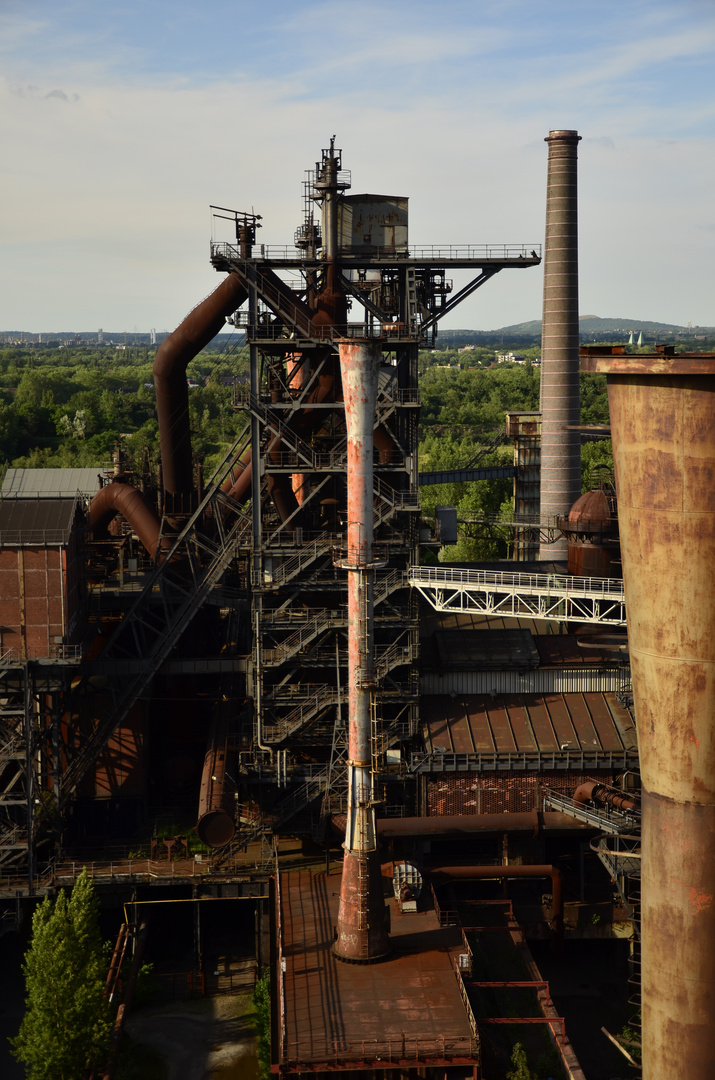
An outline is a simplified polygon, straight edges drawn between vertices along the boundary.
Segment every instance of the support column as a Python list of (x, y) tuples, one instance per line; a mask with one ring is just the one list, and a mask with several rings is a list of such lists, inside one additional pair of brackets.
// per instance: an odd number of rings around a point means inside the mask
[(642, 778), (642, 1035), (644, 1080), (715, 1077), (715, 1071), (715, 700), (715, 356), (674, 355), (630, 356), (592, 347), (584, 350), (583, 369), (607, 373), (633, 686)]

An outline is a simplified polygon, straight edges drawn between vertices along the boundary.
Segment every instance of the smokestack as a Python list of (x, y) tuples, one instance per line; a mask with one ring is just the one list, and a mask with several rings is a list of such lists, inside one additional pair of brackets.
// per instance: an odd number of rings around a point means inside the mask
[[(566, 427), (580, 423), (577, 189), (577, 146), (580, 136), (573, 130), (553, 130), (545, 140), (549, 145), (548, 159), (541, 373), (541, 520), (556, 517), (567, 517), (572, 505), (581, 494), (580, 437), (578, 432)], [(540, 546), (540, 559), (566, 559), (568, 542), (563, 538), (553, 544)]]
[(378, 371), (381, 353), (376, 341), (340, 341), (339, 347), (348, 441), (347, 472), (348, 500), (347, 546), (348, 596), (349, 700), (348, 783), (348, 807), (335, 956), (346, 961), (368, 963), (384, 957), (390, 951), (377, 845), (374, 808), (371, 742), (371, 711), (374, 682), (373, 638), (373, 453)]
[(656, 356), (629, 356), (594, 347), (583, 350), (583, 370), (607, 373), (631, 665), (642, 775), (642, 1035), (644, 1080), (715, 1076), (715, 993), (712, 974), (715, 958), (715, 491), (714, 356), (677, 355), (667, 346)]

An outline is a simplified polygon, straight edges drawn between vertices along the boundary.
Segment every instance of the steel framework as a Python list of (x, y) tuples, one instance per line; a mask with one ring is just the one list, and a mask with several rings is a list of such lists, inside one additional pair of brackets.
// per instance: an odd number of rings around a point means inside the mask
[(412, 566), (409, 571), (409, 581), (437, 611), (478, 612), (483, 614), (517, 618), (529, 617), (545, 619), (623, 626), (626, 622), (625, 596), (621, 579), (581, 578), (555, 574), (526, 574), (503, 572), (444, 569), (430, 567)]

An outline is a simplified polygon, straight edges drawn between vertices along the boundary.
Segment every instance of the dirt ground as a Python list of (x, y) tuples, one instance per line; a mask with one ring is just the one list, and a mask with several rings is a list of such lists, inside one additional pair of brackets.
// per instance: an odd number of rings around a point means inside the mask
[(168, 1065), (168, 1080), (258, 1080), (258, 1066), (256, 1041), (249, 1015), (252, 1007), (250, 994), (236, 992), (215, 997), (145, 1009), (128, 1017), (126, 1031), (134, 1042), (150, 1046), (160, 1053)]

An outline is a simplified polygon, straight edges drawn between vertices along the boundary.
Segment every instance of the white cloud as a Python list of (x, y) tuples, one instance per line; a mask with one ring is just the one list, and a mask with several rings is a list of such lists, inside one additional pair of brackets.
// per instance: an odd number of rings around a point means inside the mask
[[(693, 88), (686, 118), (680, 100), (663, 102), (658, 80), (687, 58), (702, 60), (714, 47), (708, 21), (694, 31), (654, 6), (638, 41), (627, 34), (649, 6), (624, 4), (608, 41), (608, 26), (570, 53), (545, 22), (532, 55), (522, 55), (534, 7), (515, 0), (508, 4), (449, 4), (436, 25), (433, 7), (418, 3), (405, 26), (403, 3), (356, 9), (330, 3), (297, 8), (283, 3), (264, 30), (263, 54), (242, 53), (238, 36), (233, 60), (244, 67), (207, 77), (182, 70), (145, 70), (150, 51), (140, 34), (138, 48), (106, 38), (101, 49), (81, 24), (63, 31), (40, 20), (14, 20), (5, 41), (5, 81), (0, 82), (4, 196), (0, 209), (6, 309), (28, 330), (137, 325), (172, 327), (217, 281), (208, 263), (209, 202), (263, 213), (262, 242), (288, 243), (300, 218), (303, 169), (310, 168), (335, 131), (354, 189), (409, 195), (412, 243), (539, 242), (543, 231), (546, 165), (545, 134), (555, 126), (580, 129), (582, 293), (583, 308), (607, 316), (627, 301), (632, 317), (715, 323), (709, 291), (704, 223), (711, 220), (709, 182), (715, 163), (715, 141), (706, 134), (714, 109), (710, 96)], [(502, 273), (453, 315), (452, 325), (497, 326), (540, 315), (541, 272)], [(450, 8), (471, 13), (464, 25), (450, 18)], [(53, 49), (29, 48), (54, 33)], [(293, 63), (279, 63), (289, 45)]]

